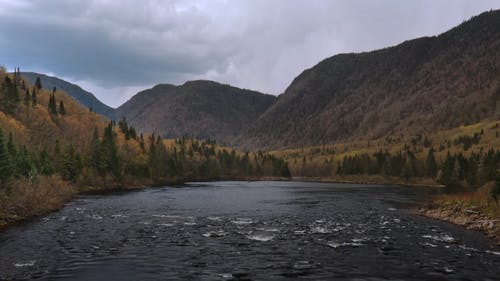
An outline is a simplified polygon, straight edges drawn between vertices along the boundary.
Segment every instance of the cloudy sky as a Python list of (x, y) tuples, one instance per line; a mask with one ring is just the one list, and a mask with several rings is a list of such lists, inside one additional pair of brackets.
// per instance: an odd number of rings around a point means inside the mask
[(395, 0), (374, 1), (294, 0), (134, 0), (130, 1), (80, 0), (54, 0), (50, 1), (0, 0), (0, 64), (11, 70), (20, 65), (22, 71), (34, 71), (50, 74), (78, 84), (93, 93), (105, 103), (114, 107), (120, 105), (139, 90), (161, 83), (181, 84), (188, 80), (208, 79), (277, 95), (281, 93), (301, 71), (314, 65), (323, 59), (338, 53), (367, 51), (392, 45), (412, 38), (439, 34), (475, 15), (487, 10), (500, 8), (500, 1), (422, 0), (407, 1)]

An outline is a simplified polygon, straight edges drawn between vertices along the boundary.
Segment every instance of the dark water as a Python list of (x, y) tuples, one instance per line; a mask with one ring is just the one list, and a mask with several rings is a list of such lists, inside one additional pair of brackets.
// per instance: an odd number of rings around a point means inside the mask
[(431, 220), (410, 214), (406, 209), (424, 198), (430, 189), (418, 188), (285, 182), (215, 182), (211, 183), (190, 184), (182, 188), (165, 187), (103, 196), (83, 196), (69, 204), (60, 211), (0, 233), (0, 279), (87, 280), (288, 280), (297, 279), (320, 280), (500, 280), (500, 249), (480, 234), (449, 224)]

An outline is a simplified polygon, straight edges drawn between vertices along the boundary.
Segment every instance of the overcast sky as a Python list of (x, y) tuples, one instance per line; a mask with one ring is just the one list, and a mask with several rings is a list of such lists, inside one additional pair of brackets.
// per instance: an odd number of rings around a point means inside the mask
[(12, 71), (17, 65), (24, 71), (34, 71), (56, 76), (78, 84), (114, 108), (124, 102), (138, 91), (160, 83), (181, 84), (188, 80), (207, 79), (277, 95), (281, 93), (301, 71), (314, 65), (325, 58), (339, 53), (368, 51), (396, 44), (412, 38), (439, 34), (484, 11), (500, 8), (500, 1), (418, 0), (411, 1), (391, 0), (382, 1), (286, 0), (203, 0), (198, 1), (172, 0), (111, 1), (69, 0), (42, 1), (0, 0), (0, 64)]

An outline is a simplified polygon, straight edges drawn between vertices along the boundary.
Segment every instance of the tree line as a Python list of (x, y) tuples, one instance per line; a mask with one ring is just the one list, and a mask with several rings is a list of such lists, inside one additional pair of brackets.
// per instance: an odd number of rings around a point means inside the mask
[(497, 171), (500, 167), (500, 151), (492, 149), (485, 151), (473, 152), (466, 156), (462, 153), (452, 154), (448, 153), (444, 160), (440, 162), (436, 161), (434, 154), (434, 148), (429, 148), (426, 159), (420, 160), (409, 150), (405, 150), (392, 154), (387, 152), (380, 151), (371, 155), (366, 153), (352, 156), (345, 156), (338, 165), (337, 173), (341, 175), (364, 174), (370, 175), (375, 174), (397, 177), (408, 179), (412, 177), (428, 177), (437, 179), (438, 182), (446, 185), (464, 182), (470, 185), (479, 185), (496, 179)]
[(48, 175), (59, 174), (64, 180), (84, 185), (89, 183), (85, 181), (89, 176), (105, 178), (110, 177), (114, 183), (125, 184), (132, 179), (138, 180), (146, 179), (155, 184), (167, 183), (176, 180), (241, 178), (270, 176), (287, 177), (291, 176), (287, 163), (282, 159), (266, 153), (239, 153), (233, 150), (219, 148), (212, 140), (207, 142), (189, 138), (177, 139), (173, 145), (166, 145), (163, 139), (154, 134), (148, 136), (146, 141), (142, 134), (127, 141), (137, 143), (139, 148), (138, 157), (127, 158), (125, 152), (120, 147), (118, 140), (118, 133), (126, 128), (130, 130), (129, 125), (125, 126), (123, 122), (118, 126), (111, 120), (100, 134), (96, 126), (87, 149), (78, 149), (70, 143), (63, 144), (58, 140), (54, 141), (53, 147), (45, 147), (39, 150), (30, 150), (24, 145), (16, 145), (11, 133), (6, 142), (2, 128), (0, 128), (0, 186), (7, 190), (11, 187), (11, 180), (22, 177), (34, 180), (40, 175)]

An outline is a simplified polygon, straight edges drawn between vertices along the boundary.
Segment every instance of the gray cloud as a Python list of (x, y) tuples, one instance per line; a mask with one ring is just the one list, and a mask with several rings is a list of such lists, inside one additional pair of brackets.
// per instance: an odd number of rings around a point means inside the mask
[(164, 82), (179, 84), (191, 79), (211, 79), (241, 87), (254, 89), (273, 94), (281, 93), (297, 74), (325, 58), (341, 52), (367, 51), (395, 44), (411, 38), (438, 34), (483, 11), (500, 7), (500, 3), (493, 1), (435, 1), (431, 0), (409, 1), (386, 0), (382, 1), (263, 0), (233, 1), (216, 0), (210, 1), (187, 1), (181, 0), (159, 1), (78, 1), (19, 1), (0, 0), (0, 63), (11, 69), (20, 65), (22, 69), (46, 72), (78, 83), (92, 91), (106, 103), (117, 106), (141, 88)]

